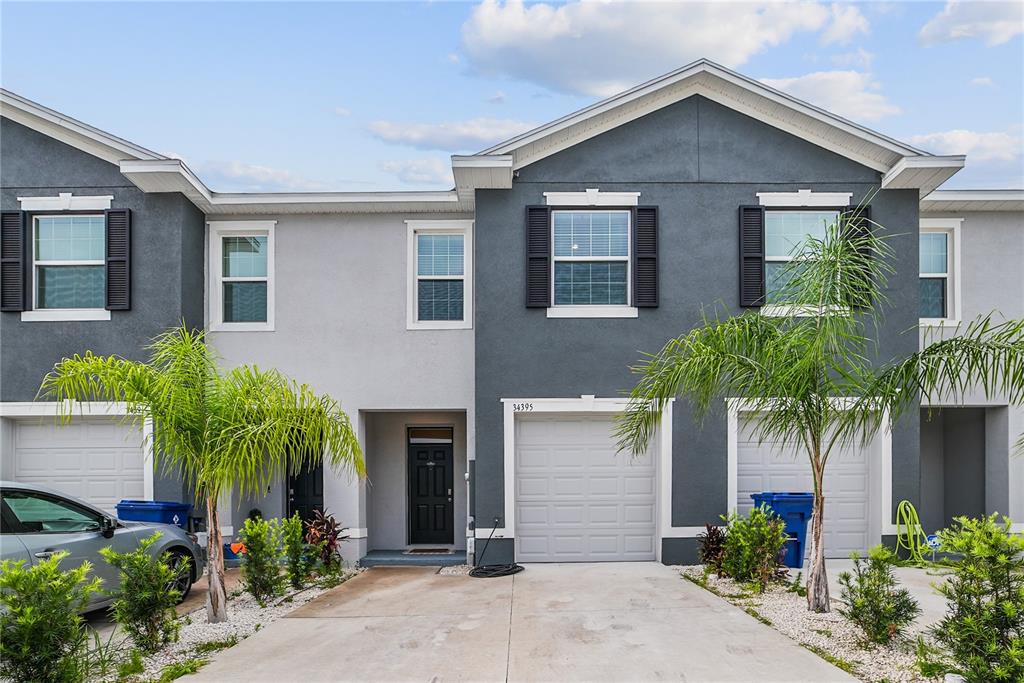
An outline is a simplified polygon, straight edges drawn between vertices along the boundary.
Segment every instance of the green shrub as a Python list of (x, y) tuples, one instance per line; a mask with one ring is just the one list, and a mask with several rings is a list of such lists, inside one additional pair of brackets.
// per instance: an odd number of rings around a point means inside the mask
[(841, 589), (841, 598), (847, 607), (837, 610), (859, 627), (872, 642), (885, 644), (902, 634), (903, 630), (921, 613), (918, 603), (905, 588), (899, 588), (892, 567), (895, 556), (883, 546), (878, 546), (870, 550), (867, 560), (862, 559), (856, 552), (851, 554), (854, 565), (853, 573), (845, 571), (840, 573), (838, 578)]
[(88, 630), (80, 613), (88, 604), (92, 595), (100, 591), (100, 579), (86, 579), (91, 566), (87, 561), (75, 569), (63, 571), (59, 568), (60, 562), (67, 556), (67, 552), (59, 552), (35, 565), (27, 566), (24, 561), (0, 561), (0, 677), (16, 681), (80, 681), (86, 676), (82, 663), (89, 660), (84, 654), (88, 646)]
[(700, 562), (720, 576), (724, 574), (723, 565), (725, 548), (726, 530), (722, 527), (706, 524), (706, 530), (697, 536), (699, 545), (698, 552)]
[(341, 532), (345, 530), (332, 514), (319, 510), (314, 510), (313, 519), (307, 523), (306, 542), (310, 545), (318, 549), (320, 557), (320, 563), (325, 570), (331, 570), (336, 563), (340, 566), (340, 555), (338, 549), (341, 541), (345, 540), (349, 537)]
[(158, 531), (147, 538), (141, 539), (137, 547), (129, 552), (119, 553), (108, 547), (99, 550), (105, 561), (119, 571), (120, 587), (112, 604), (112, 614), (115, 620), (126, 632), (138, 648), (146, 652), (154, 652), (167, 643), (176, 641), (180, 627), (176, 620), (175, 607), (181, 598), (181, 593), (173, 586), (191, 569), (187, 563), (174, 563), (168, 552), (159, 557), (153, 555), (149, 550), (163, 535)]
[(311, 575), (316, 564), (319, 550), (304, 543), (304, 523), (296, 512), (291, 518), (283, 519), (281, 523), (281, 532), (286, 561), (286, 571), (290, 585), (295, 589), (299, 589), (303, 587)]
[(947, 671), (958, 673), (970, 683), (1024, 681), (1024, 538), (1010, 534), (1011, 522), (1004, 518), (1000, 524), (996, 515), (981, 519), (957, 518), (952, 527), (939, 532), (941, 550), (961, 557), (946, 582), (935, 587), (947, 600), (947, 614), (933, 629), (933, 637), (948, 652)]
[(773, 579), (777, 577), (778, 557), (787, 540), (783, 520), (766, 507), (753, 508), (748, 517), (743, 518), (734, 513), (726, 518), (727, 526), (722, 567), (726, 574), (737, 581), (749, 583), (752, 588), (760, 592), (764, 590)]
[(281, 531), (278, 523), (258, 518), (250, 518), (245, 520), (240, 539), (246, 548), (241, 558), (242, 580), (245, 590), (262, 605), (268, 600), (281, 594), (286, 578), (283, 574), (280, 563), (281, 551)]

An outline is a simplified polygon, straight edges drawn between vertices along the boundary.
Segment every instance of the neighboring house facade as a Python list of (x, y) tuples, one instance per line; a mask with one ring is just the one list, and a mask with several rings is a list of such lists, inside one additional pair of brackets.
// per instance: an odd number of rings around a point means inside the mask
[[(1021, 316), (1023, 280), (1018, 268), (987, 269), (974, 264), (1019, 259), (1024, 248), (1021, 196), (1003, 194), (1000, 207), (973, 197), (954, 205), (934, 190), (963, 166), (963, 157), (934, 156), (846, 121), (707, 61), (700, 61), (482, 152), (451, 158), (457, 187), (446, 192), (236, 194), (211, 192), (182, 162), (132, 147), (97, 162), (95, 148), (57, 143), (74, 122), (62, 116), (49, 129), (20, 111), (35, 105), (5, 94), (3, 209), (17, 212), (26, 185), (40, 198), (116, 185), (111, 208), (131, 207), (132, 309), (110, 311), (110, 320), (27, 322), (21, 310), (2, 315), (4, 477), (14, 461), (20, 418), (5, 417), (61, 355), (86, 350), (139, 357), (143, 340), (180, 319), (205, 328), (224, 364), (273, 367), (337, 399), (353, 420), (367, 462), (365, 481), (325, 467), (299, 473), (257, 499), (223, 501), (230, 534), (254, 508), (267, 517), (326, 508), (351, 529), (345, 559), (372, 562), (406, 561), (411, 550), (445, 550), (448, 561), (503, 561), (695, 560), (696, 534), (732, 509), (748, 509), (751, 491), (808, 489), (807, 465), (788, 445), (758, 444), (742, 404), (733, 400), (699, 423), (685, 400), (673, 402), (645, 456), (616, 455), (611, 426), (633, 381), (629, 366), (700, 322), (704, 312), (792, 314), (771, 298), (790, 245), (852, 207), (867, 204), (871, 219), (886, 228), (896, 255), (877, 361), (904, 356), (918, 348), (920, 309), (936, 316), (923, 331), (997, 307), (1008, 317)], [(847, 450), (829, 464), (826, 544), (831, 557), (866, 548), (894, 533), (893, 509), (904, 498), (921, 505), (926, 527), (963, 512), (999, 510), (1024, 521), (1024, 467), (1009, 457), (1009, 445), (1024, 428), (1020, 410), (1003, 402), (980, 402), (908, 415), (864, 447)], [(33, 159), (32, 135), (61, 151), (61, 169), (79, 156), (107, 174), (83, 184), (74, 174), (32, 183), (8, 174), (8, 154)], [(166, 204), (181, 209), (160, 234), (180, 247), (160, 265), (143, 259), (152, 241), (139, 213)], [(166, 270), (180, 282), (178, 303), (143, 296), (145, 283)], [(120, 316), (142, 315), (149, 327), (130, 337), (112, 331)], [(57, 442), (67, 427), (52, 427), (36, 440)], [(160, 477), (147, 494), (167, 497)], [(37, 219), (21, 212), (23, 236)], [(953, 485), (972, 475), (970, 491)], [(949, 272), (931, 272), (944, 258)]]
[(64, 357), (90, 349), (99, 354), (115, 353), (130, 358), (146, 358), (145, 347), (155, 335), (183, 320), (194, 326), (203, 325), (203, 214), (182, 194), (146, 195), (119, 173), (118, 160), (164, 158), (4, 91), (0, 140), (0, 207), (2, 211), (2, 312), (0, 316), (0, 465), (4, 478), (52, 485), (110, 510), (123, 498), (188, 498), (179, 477), (154, 471), (151, 455), (144, 448), (141, 430), (122, 424), (123, 406), (91, 405), (68, 426), (56, 425), (54, 405), (35, 401), (43, 377)]

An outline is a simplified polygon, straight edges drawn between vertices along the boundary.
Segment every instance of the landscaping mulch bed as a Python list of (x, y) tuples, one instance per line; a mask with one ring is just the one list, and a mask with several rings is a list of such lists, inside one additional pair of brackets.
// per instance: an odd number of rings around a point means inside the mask
[[(285, 595), (267, 603), (262, 608), (257, 601), (239, 589), (229, 594), (227, 608), (229, 621), (221, 623), (207, 623), (205, 606), (178, 617), (181, 628), (178, 641), (143, 659), (145, 670), (126, 679), (119, 679), (116, 675), (104, 677), (102, 681), (148, 681), (159, 678), (165, 667), (195, 659), (207, 659), (221, 649), (232, 646), (336, 586), (323, 587), (313, 585), (297, 591), (289, 590)], [(353, 577), (362, 570), (352, 569), (341, 576), (338, 585)], [(131, 642), (126, 639), (122, 649), (126, 655), (131, 649)], [(116, 634), (113, 642), (117, 642), (120, 636)]]
[(821, 614), (808, 611), (806, 599), (782, 583), (774, 584), (763, 594), (752, 593), (745, 586), (727, 578), (719, 578), (716, 574), (705, 575), (703, 565), (679, 567), (682, 576), (716, 594), (733, 604), (861, 680), (873, 683), (921, 683), (940, 680), (923, 678), (915, 667), (915, 642), (918, 635), (925, 635), (922, 627), (915, 623), (908, 628), (903, 639), (884, 646), (867, 642), (861, 630), (836, 611), (841, 604), (836, 596), (832, 596), (833, 612)]

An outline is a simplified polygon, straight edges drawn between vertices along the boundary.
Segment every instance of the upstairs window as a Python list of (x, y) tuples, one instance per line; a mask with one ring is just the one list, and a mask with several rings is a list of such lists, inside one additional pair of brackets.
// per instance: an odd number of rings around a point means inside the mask
[(919, 260), (920, 318), (924, 324), (938, 324), (955, 323), (959, 320), (958, 265), (957, 253), (960, 219), (922, 219), (919, 237)]
[(466, 329), (471, 327), (472, 315), (472, 221), (464, 220), (411, 220), (406, 222), (408, 227), (408, 292), (407, 329)]
[(263, 331), (273, 329), (273, 221), (232, 221), (211, 223), (211, 270), (214, 276), (211, 286), (211, 330)]
[(829, 209), (827, 210), (767, 210), (764, 217), (765, 241), (765, 298), (768, 304), (793, 303), (780, 300), (780, 294), (787, 286), (787, 275), (791, 275), (793, 271), (787, 271), (787, 263), (801, 258), (801, 248), (810, 236), (820, 240), (825, 238), (828, 226), (833, 225), (839, 220), (839, 209)]
[(104, 215), (61, 215), (57, 216), (35, 216), (33, 223), (33, 266), (34, 274), (33, 309), (104, 309), (106, 302), (106, 269), (105, 265), (106, 231)]
[(630, 300), (630, 211), (552, 211), (553, 237), (553, 306), (627, 306)]

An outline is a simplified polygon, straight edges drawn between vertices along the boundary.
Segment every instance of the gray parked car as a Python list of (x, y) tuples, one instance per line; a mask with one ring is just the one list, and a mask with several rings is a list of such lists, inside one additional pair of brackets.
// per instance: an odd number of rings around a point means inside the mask
[[(129, 551), (135, 548), (140, 540), (159, 530), (163, 535), (151, 549), (154, 554), (170, 553), (174, 562), (189, 562), (190, 570), (177, 586), (184, 600), (203, 568), (202, 551), (193, 536), (177, 526), (156, 523), (119, 520), (93, 505), (40, 485), (1, 481), (0, 486), (0, 560), (24, 560), (31, 564), (61, 551), (69, 552), (61, 566), (65, 568), (77, 567), (87, 559), (92, 565), (94, 575), (102, 579), (102, 587), (108, 591), (116, 591), (119, 583), (118, 571), (104, 560), (98, 551), (109, 545), (119, 552)], [(90, 610), (106, 606), (113, 599), (107, 594), (97, 594), (89, 606)]]

